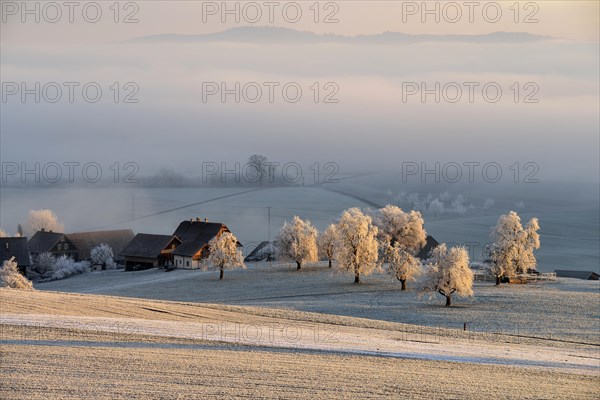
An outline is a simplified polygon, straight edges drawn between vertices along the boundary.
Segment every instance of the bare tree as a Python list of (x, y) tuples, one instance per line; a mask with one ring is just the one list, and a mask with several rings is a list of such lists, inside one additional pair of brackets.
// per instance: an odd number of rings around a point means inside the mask
[(326, 230), (318, 237), (318, 249), (321, 257), (327, 257), (329, 269), (332, 267), (332, 261), (334, 257), (335, 247), (337, 239), (337, 230), (335, 224), (330, 224)]
[(238, 240), (232, 233), (227, 232), (218, 237), (215, 237), (209, 241), (209, 256), (208, 261), (214, 268), (218, 268), (220, 272), (220, 280), (224, 279), (224, 270), (227, 269), (246, 268), (241, 251), (238, 248)]
[(453, 293), (462, 296), (473, 296), (473, 273), (469, 266), (469, 258), (467, 249), (463, 247), (453, 247), (448, 249), (445, 243), (435, 248), (432, 252), (432, 257), (429, 259), (429, 263), (423, 285), (423, 291), (432, 293), (436, 292), (446, 297), (446, 306), (450, 306)]
[(286, 222), (279, 232), (275, 240), (277, 251), (278, 259), (295, 261), (297, 265), (297, 269), (300, 270), (304, 262), (314, 262), (318, 261), (317, 240), (317, 231), (309, 221), (304, 221), (295, 215), (291, 224)]
[(352, 208), (343, 212), (336, 226), (337, 227), (338, 237), (335, 255), (337, 261), (336, 265), (338, 269), (352, 272), (355, 278), (354, 283), (360, 283), (360, 274), (368, 275), (378, 268), (378, 242), (377, 240), (378, 228), (373, 225), (371, 217), (367, 216), (359, 208)]
[(270, 164), (266, 156), (262, 155), (254, 154), (248, 158), (247, 166), (251, 171), (255, 173), (258, 183), (263, 184), (265, 177), (270, 177), (271, 172), (270, 169)]

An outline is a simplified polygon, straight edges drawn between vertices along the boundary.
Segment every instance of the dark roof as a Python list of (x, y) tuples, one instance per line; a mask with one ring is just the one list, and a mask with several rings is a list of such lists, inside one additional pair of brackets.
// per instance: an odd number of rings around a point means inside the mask
[(78, 251), (78, 256), (80, 260), (90, 258), (90, 254), (92, 249), (103, 243), (109, 245), (112, 249), (115, 256), (117, 256), (129, 243), (134, 238), (134, 234), (132, 230), (127, 229), (125, 230), (93, 231), (89, 232), (67, 233), (66, 237), (74, 244)]
[(4, 262), (14, 256), (16, 261), (18, 266), (26, 266), (30, 265), (27, 243), (27, 237), (4, 237), (0, 239), (0, 262)]
[(249, 254), (248, 254), (244, 260), (246, 262), (255, 262), (267, 260), (274, 260), (275, 251), (271, 241), (263, 241)]
[(575, 278), (579, 279), (588, 280), (600, 280), (600, 274), (592, 271), (580, 271), (560, 270), (555, 270), (557, 277)]
[(428, 235), (426, 238), (426, 243), (424, 247), (418, 252), (417, 257), (422, 260), (428, 259), (430, 256), (430, 252), (438, 246), (439, 244), (432, 236)]
[(181, 239), (183, 243), (195, 241), (204, 241), (204, 243), (208, 243), (223, 227), (228, 230), (225, 224), (200, 221), (195, 220), (193, 221), (184, 221), (180, 223), (173, 235)]
[(30, 238), (27, 244), (29, 252), (33, 253), (37, 253), (50, 252), (55, 245), (59, 242), (64, 235), (63, 233), (52, 232), (44, 231), (38, 231)]
[(224, 224), (207, 222), (196, 220), (191, 221), (182, 221), (174, 233), (174, 235), (181, 239), (182, 243), (173, 253), (174, 255), (193, 256), (205, 246), (213, 238), (223, 229), (228, 232), (230, 231)]
[(189, 243), (184, 243), (179, 246), (173, 251), (173, 255), (178, 255), (191, 257), (193, 256), (205, 246), (207, 245), (207, 243), (187, 242)]
[(120, 253), (121, 256), (152, 258), (157, 258), (164, 249), (174, 240), (181, 242), (178, 238), (172, 235), (161, 235), (138, 233)]

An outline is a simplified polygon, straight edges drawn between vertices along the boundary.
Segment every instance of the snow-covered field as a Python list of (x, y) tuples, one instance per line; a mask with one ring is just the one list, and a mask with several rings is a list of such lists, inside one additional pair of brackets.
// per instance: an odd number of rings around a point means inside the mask
[(444, 301), (441, 296), (423, 297), (408, 283), (409, 291), (401, 292), (399, 283), (387, 275), (378, 273), (364, 278), (361, 285), (353, 285), (353, 277), (335, 273), (324, 265), (308, 266), (299, 271), (289, 264), (255, 263), (244, 270), (226, 271), (224, 281), (218, 282), (218, 272), (178, 270), (170, 272), (155, 269), (136, 272), (112, 271), (94, 272), (59, 281), (37, 284), (37, 289), (44, 290), (114, 295), (141, 298), (263, 307), (322, 313), (428, 326), (438, 328), (463, 329), (465, 321), (469, 331), (510, 334), (514, 337), (536, 337), (548, 339), (600, 344), (600, 320), (599, 316), (600, 286), (599, 281), (584, 281), (573, 279), (561, 279), (557, 282), (522, 285), (503, 285), (497, 287), (490, 283), (475, 282), (474, 298), (456, 298), (451, 308), (443, 307)]
[[(515, 344), (510, 335), (490, 335), (452, 330), (439, 330), (402, 324), (300, 312), (226, 306), (35, 291), (29, 292), (1, 289), (2, 311), (0, 318), (2, 330), (2, 369), (0, 373), (2, 398), (88, 397), (93, 398), (159, 397), (167, 392), (186, 397), (259, 397), (398, 398), (594, 398), (598, 390), (598, 351), (596, 346), (528, 339)], [(526, 382), (514, 376), (527, 377)]]

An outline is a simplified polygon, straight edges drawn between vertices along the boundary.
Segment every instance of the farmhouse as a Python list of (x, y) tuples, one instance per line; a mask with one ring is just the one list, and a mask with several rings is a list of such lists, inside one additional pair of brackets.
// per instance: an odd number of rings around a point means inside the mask
[(35, 233), (29, 240), (27, 244), (29, 253), (30, 253), (33, 262), (35, 262), (41, 253), (50, 253), (55, 256), (58, 257), (65, 255), (76, 260), (78, 259), (78, 253), (76, 248), (72, 241), (63, 233), (48, 231), (42, 230)]
[(115, 262), (120, 263), (124, 260), (119, 255), (122, 251), (134, 237), (134, 234), (132, 230), (126, 229), (128, 230), (115, 230), (72, 233), (66, 234), (67, 238), (73, 243), (78, 253), (78, 259), (83, 260), (90, 259), (91, 255), (90, 254), (92, 249), (103, 243), (111, 247), (113, 251)]
[(173, 263), (173, 251), (181, 244), (181, 240), (175, 236), (171, 235), (161, 235), (138, 233), (119, 254), (124, 258), (125, 266), (125, 270), (131, 271), (169, 265)]
[(2, 237), (0, 240), (0, 263), (8, 260), (13, 256), (20, 272), (25, 276), (27, 267), (29, 267), (30, 263), (27, 247), (27, 237)]
[(208, 243), (212, 238), (217, 237), (226, 232), (230, 232), (226, 225), (219, 223), (211, 223), (204, 219), (197, 218), (194, 220), (182, 221), (174, 233), (175, 236), (181, 240), (182, 244), (173, 251), (174, 259), (174, 266), (177, 268), (192, 269), (196, 269), (200, 268), (202, 259), (207, 258), (209, 254), (208, 247)]

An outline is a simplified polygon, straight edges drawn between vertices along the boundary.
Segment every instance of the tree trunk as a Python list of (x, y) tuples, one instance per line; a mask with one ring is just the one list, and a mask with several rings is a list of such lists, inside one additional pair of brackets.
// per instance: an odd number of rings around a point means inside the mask
[(297, 270), (300, 270), (301, 268), (301, 263), (297, 261), (296, 264), (297, 262)]
[(359, 272), (355, 272), (355, 278), (354, 282), (355, 284), (359, 284), (360, 282), (360, 274)]
[(451, 306), (451, 296), (447, 295), (446, 296), (446, 302), (445, 306)]
[(496, 276), (496, 283), (494, 284), (499, 285), (500, 285), (500, 276)]
[(220, 276), (219, 280), (222, 280), (224, 276), (224, 271), (223, 267), (220, 267)]
[(330, 259), (329, 258), (328, 263), (329, 268), (332, 268), (332, 260)]
[(401, 284), (401, 289), (402, 291), (406, 290), (406, 279), (402, 279), (400, 280)]

